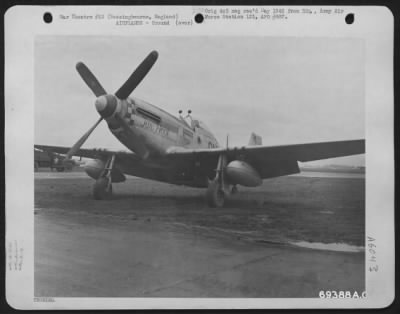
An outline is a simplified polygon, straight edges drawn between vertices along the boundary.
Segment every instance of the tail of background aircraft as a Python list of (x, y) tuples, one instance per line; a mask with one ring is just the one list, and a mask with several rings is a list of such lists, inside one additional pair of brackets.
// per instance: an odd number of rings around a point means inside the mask
[(253, 132), (252, 131), (248, 145), (250, 146), (261, 145), (262, 145), (262, 137), (258, 135)]

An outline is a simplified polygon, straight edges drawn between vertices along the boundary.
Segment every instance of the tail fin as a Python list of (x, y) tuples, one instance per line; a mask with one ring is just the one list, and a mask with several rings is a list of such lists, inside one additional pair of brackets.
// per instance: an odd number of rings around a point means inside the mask
[(248, 145), (250, 146), (261, 145), (262, 145), (262, 137), (258, 135), (253, 132), (252, 131)]

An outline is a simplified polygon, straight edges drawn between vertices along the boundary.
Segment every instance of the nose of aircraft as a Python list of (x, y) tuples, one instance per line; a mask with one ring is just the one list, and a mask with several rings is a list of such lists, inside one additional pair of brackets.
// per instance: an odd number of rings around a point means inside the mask
[(97, 98), (95, 104), (97, 110), (100, 115), (104, 118), (110, 117), (114, 112), (117, 106), (117, 98), (113, 95), (102, 95)]

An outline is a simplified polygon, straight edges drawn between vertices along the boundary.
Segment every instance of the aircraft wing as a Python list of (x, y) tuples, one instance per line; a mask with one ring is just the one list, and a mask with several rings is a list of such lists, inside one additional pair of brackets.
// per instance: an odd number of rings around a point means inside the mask
[(299, 144), (291, 145), (267, 146), (246, 146), (229, 148), (205, 149), (188, 149), (177, 147), (171, 148), (168, 152), (168, 156), (178, 162), (193, 161), (198, 161), (207, 165), (215, 168), (217, 164), (218, 156), (222, 153), (227, 156), (228, 161), (239, 159), (247, 162), (257, 169), (263, 179), (268, 178), (297, 173), (299, 172), (297, 161), (303, 162), (353, 155), (365, 153), (365, 140), (351, 140), (349, 141), (341, 141)]
[[(129, 152), (117, 151), (112, 151), (104, 149), (88, 149), (80, 148), (75, 154), (74, 156), (95, 159), (106, 159), (110, 156), (114, 154), (119, 158), (126, 157), (135, 159), (140, 160), (138, 156), (134, 154)], [(34, 148), (42, 150), (48, 152), (56, 153), (65, 155), (70, 149), (70, 147), (57, 146), (41, 145), (34, 145)]]

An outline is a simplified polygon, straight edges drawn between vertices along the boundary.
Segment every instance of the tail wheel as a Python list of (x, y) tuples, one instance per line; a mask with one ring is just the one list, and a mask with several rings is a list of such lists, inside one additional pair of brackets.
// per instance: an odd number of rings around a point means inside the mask
[(95, 183), (93, 189), (93, 195), (94, 199), (99, 200), (110, 199), (112, 195), (112, 185), (113, 184), (109, 183), (109, 179), (104, 177), (100, 177)]
[(219, 208), (223, 207), (225, 200), (225, 194), (221, 187), (219, 183), (215, 181), (211, 181), (208, 186), (207, 192), (206, 197), (207, 195), (207, 201), (209, 206), (213, 208)]

